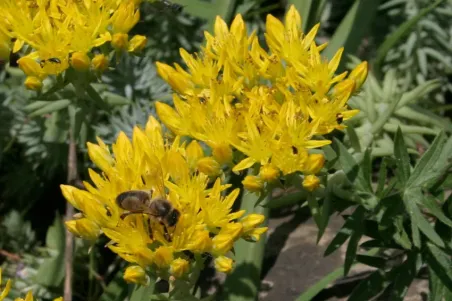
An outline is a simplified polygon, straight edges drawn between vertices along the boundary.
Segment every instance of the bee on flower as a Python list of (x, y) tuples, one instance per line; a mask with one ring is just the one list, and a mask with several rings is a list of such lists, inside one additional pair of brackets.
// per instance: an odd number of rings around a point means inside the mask
[(88, 153), (91, 159), (101, 171), (100, 173), (90, 169), (89, 173), (92, 183), (84, 182), (87, 192), (65, 184), (61, 186), (64, 197), (80, 212), (77, 219), (66, 222), (68, 229), (77, 236), (93, 241), (102, 234), (111, 240), (107, 247), (132, 265), (125, 273), (126, 280), (142, 284), (146, 283), (145, 270), (151, 270), (155, 275), (163, 277), (185, 278), (190, 272), (194, 259), (214, 256), (219, 271), (230, 272), (232, 263), (231, 251), (235, 242), (240, 238), (252, 241), (258, 241), (267, 228), (258, 226), (265, 220), (262, 215), (252, 214), (245, 216), (243, 211), (234, 212), (231, 207), (239, 194), (239, 189), (235, 189), (225, 194), (230, 185), (224, 184), (216, 174), (208, 172), (200, 167), (207, 164), (200, 164), (206, 157), (198, 142), (193, 141), (188, 145), (181, 143), (179, 136), (170, 144), (166, 139), (160, 124), (151, 116), (144, 130), (135, 127), (131, 141), (122, 132), (111, 148), (99, 140), (97, 144), (88, 143)]

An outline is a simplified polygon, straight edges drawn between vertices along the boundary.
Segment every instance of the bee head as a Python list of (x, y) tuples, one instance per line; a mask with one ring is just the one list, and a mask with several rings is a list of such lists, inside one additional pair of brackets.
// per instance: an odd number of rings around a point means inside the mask
[(176, 209), (173, 209), (169, 214), (167, 218), (167, 222), (169, 227), (176, 225), (180, 216), (180, 212)]

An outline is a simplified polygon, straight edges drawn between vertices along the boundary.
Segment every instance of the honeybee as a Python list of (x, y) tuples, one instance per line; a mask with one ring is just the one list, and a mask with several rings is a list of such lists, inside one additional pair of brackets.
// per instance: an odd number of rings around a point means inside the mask
[(154, 218), (163, 225), (166, 238), (169, 242), (170, 240), (167, 229), (167, 227), (172, 227), (176, 225), (180, 216), (180, 212), (172, 206), (171, 202), (161, 197), (152, 198), (150, 192), (135, 190), (127, 191), (120, 194), (116, 197), (116, 202), (119, 207), (127, 211), (121, 215), (121, 219), (123, 219), (127, 216), (133, 214), (147, 214)]

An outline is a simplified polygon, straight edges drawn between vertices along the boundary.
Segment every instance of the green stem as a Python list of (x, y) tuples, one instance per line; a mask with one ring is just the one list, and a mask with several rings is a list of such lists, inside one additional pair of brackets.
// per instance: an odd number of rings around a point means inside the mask
[(94, 273), (93, 275), (94, 269), (94, 263), (95, 261), (94, 252), (92, 249), (89, 254), (89, 279), (88, 296), (88, 300), (94, 299), (93, 298), (93, 287)]

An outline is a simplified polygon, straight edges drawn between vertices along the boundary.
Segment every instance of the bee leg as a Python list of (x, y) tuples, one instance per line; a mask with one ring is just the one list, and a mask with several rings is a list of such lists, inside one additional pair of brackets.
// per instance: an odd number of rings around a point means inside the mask
[(151, 240), (154, 240), (153, 236), (152, 223), (151, 219), (152, 218), (148, 217), (148, 229), (149, 235)]
[(167, 240), (168, 242), (172, 242), (172, 240), (171, 236), (170, 236), (167, 228), (165, 224), (163, 223), (161, 223), (163, 227), (164, 231), (164, 236), (166, 241)]

